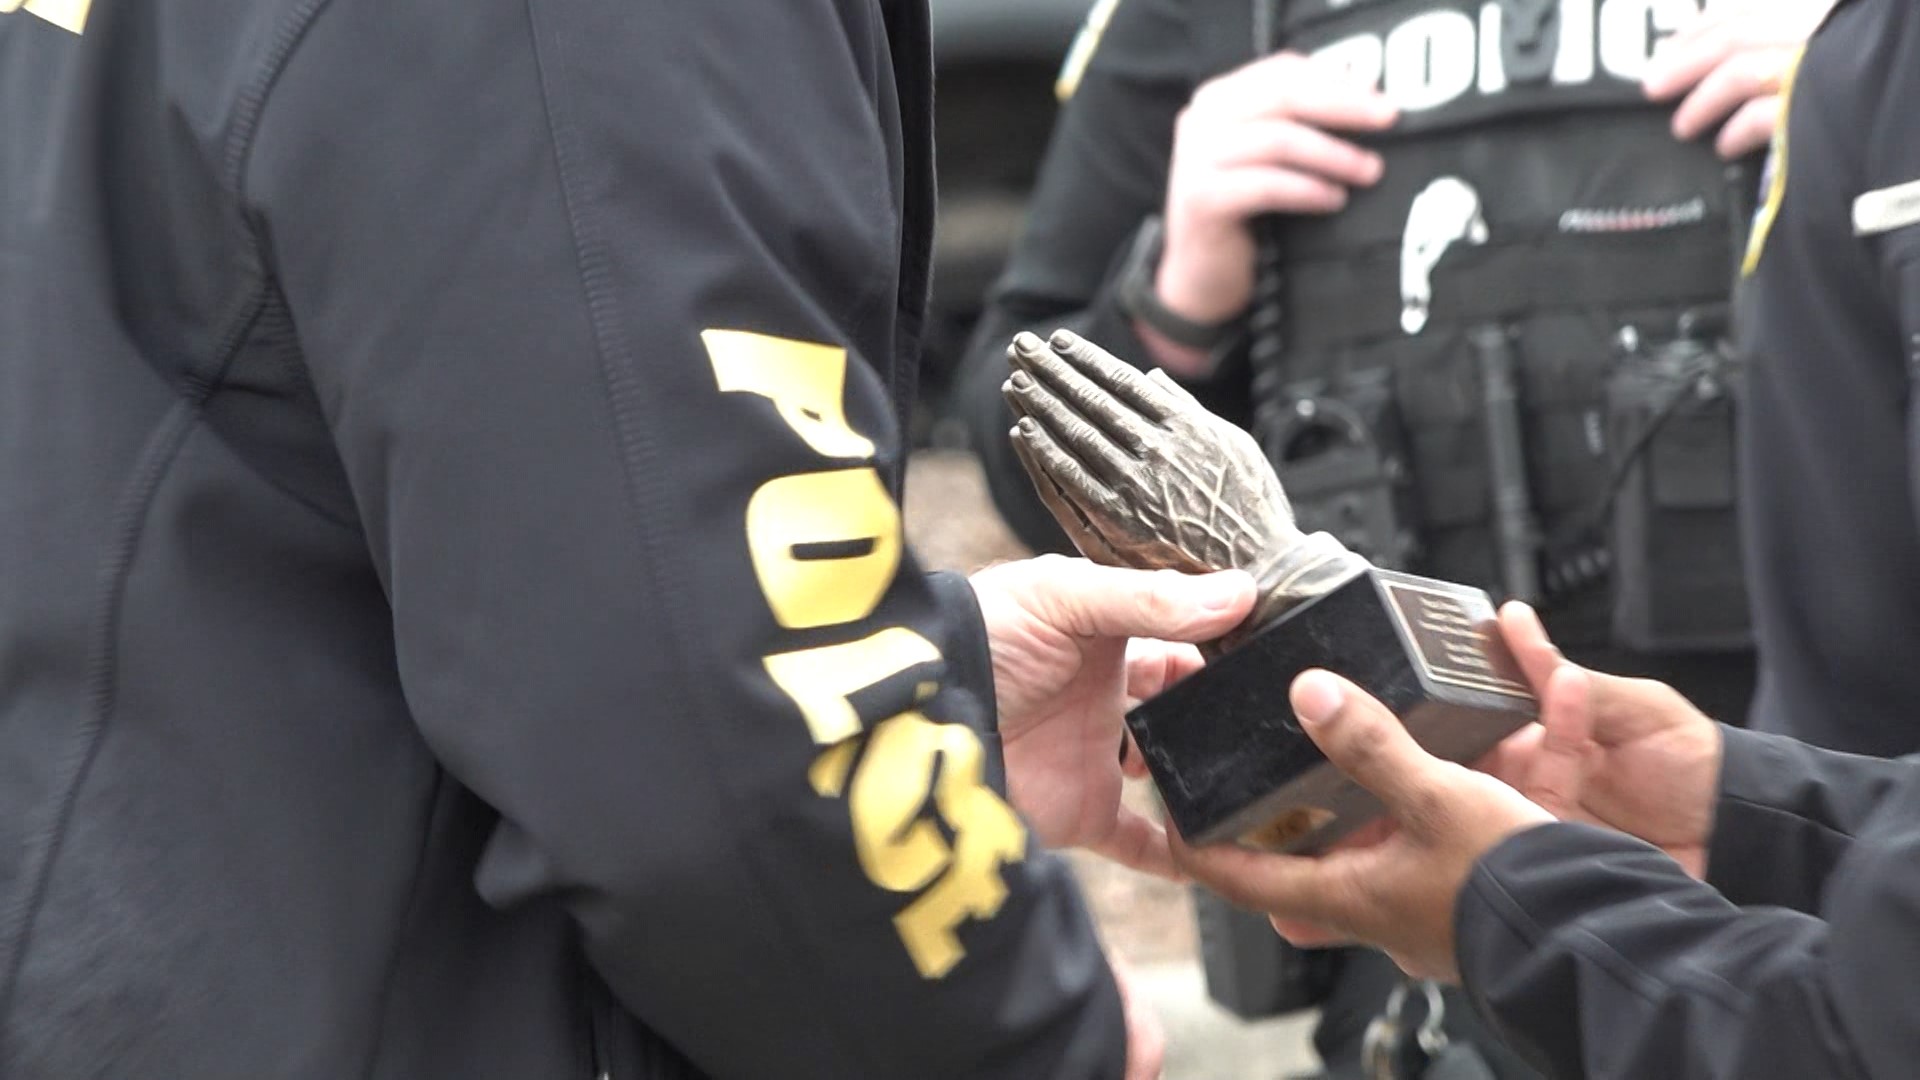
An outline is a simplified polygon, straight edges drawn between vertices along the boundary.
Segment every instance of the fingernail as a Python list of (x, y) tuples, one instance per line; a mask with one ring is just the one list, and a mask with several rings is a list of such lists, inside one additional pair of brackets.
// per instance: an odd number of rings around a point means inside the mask
[(1197, 600), (1201, 607), (1209, 612), (1222, 612), (1236, 607), (1243, 599), (1246, 593), (1249, 579), (1243, 572), (1228, 571), (1206, 575), (1196, 582)]
[(1547, 634), (1544, 624), (1537, 610), (1530, 605), (1523, 602), (1518, 602), (1522, 612), (1523, 621), (1527, 624), (1529, 629), (1545, 638)]
[(1030, 417), (1023, 417), (1018, 422), (1016, 426), (1018, 432), (1023, 435), (1031, 436), (1036, 432), (1037, 426), (1034, 420)]
[(1015, 389), (1022, 390), (1028, 389), (1032, 384), (1032, 377), (1025, 370), (1017, 370), (1011, 375), (1009, 382)]
[(1304, 724), (1324, 724), (1333, 719), (1343, 705), (1344, 691), (1338, 680), (1328, 672), (1315, 670), (1303, 673), (1294, 681), (1291, 691), (1291, 701), (1297, 716)]
[(1529, 620), (1534, 627), (1540, 629), (1544, 632), (1544, 626), (1541, 618), (1537, 610), (1530, 605), (1524, 602), (1520, 602), (1521, 607), (1527, 620)]
[(1049, 339), (1052, 346), (1056, 349), (1068, 349), (1076, 342), (1076, 337), (1071, 332), (1064, 329), (1056, 329)]

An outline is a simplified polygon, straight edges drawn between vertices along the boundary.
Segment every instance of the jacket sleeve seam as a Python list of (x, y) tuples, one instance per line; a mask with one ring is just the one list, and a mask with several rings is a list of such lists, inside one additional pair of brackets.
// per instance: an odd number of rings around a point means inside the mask
[[(549, 59), (540, 47), (538, 0), (524, 0), (529, 45), (536, 71), (541, 105), (579, 285), (599, 365), (601, 389), (606, 398), (630, 508), (645, 521), (648, 507), (665, 501), (664, 496), (643, 487), (647, 477), (670, 477), (671, 470), (648, 470), (640, 466), (658, 455), (635, 415), (646, 406), (632, 374), (621, 370), (621, 360), (629, 358), (630, 348), (612, 312), (616, 302), (610, 297), (604, 243), (587, 217), (590, 198), (582, 193), (568, 145), (569, 125), (560, 109)], [(661, 537), (643, 526), (636, 537), (650, 556), (641, 560), (651, 591), (660, 603), (666, 623), (683, 627), (690, 625), (685, 606), (661, 581), (661, 568), (670, 556)], [(832, 1010), (818, 1010), (823, 1034), (829, 1031), (844, 1060), (867, 1060), (870, 1067), (882, 1067), (861, 1050), (859, 1042), (840, 1032)], [(760, 862), (734, 842), (740, 859), (762, 883), (761, 897), (780, 894), (765, 881)], [(700, 697), (699, 691), (682, 685), (662, 689), (675, 697)], [(666, 635), (676, 652), (684, 650), (688, 635), (677, 633)], [(803, 932), (775, 935), (789, 944), (808, 940)], [(776, 919), (785, 919), (777, 905), (768, 911)]]
[(229, 135), (224, 163), (225, 181), (245, 224), (254, 260), (253, 273), (263, 280), (267, 278), (267, 241), (259, 222), (250, 209), (248, 193), (248, 172), (265, 114), (273, 93), (314, 26), (331, 5), (332, 0), (303, 0), (279, 26), (258, 73), (241, 91), (234, 108), (233, 127)]
[(1794, 811), (1760, 802), (1740, 795), (1726, 794), (1720, 799), (1723, 803), (1747, 809), (1769, 817), (1781, 818), (1806, 824), (1826, 834), (1848, 841), (1856, 839), (1853, 834), (1828, 823)]
[[(1665, 980), (1643, 969), (1596, 934), (1576, 922), (1560, 927), (1567, 935), (1565, 945), (1569, 952), (1588, 960), (1611, 980), (1649, 1004), (1657, 1004), (1660, 996), (1655, 988), (1662, 985), (1680, 986), (1691, 980)], [(1532, 918), (1509, 889), (1491, 872), (1483, 868), (1473, 879), (1474, 890), (1483, 896), (1492, 915), (1529, 950), (1536, 948), (1549, 933), (1548, 928)], [(1724, 980), (1711, 976), (1700, 985), (1721, 1007), (1737, 1010), (1746, 995)], [(1716, 987), (1735, 996), (1730, 1000), (1725, 993), (1715, 992)]]

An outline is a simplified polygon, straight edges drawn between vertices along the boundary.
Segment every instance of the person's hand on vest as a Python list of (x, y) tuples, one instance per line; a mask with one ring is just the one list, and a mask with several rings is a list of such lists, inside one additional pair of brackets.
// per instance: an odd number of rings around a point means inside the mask
[(1537, 615), (1525, 604), (1509, 603), (1500, 610), (1500, 630), (1524, 677), (1541, 701), (1541, 721), (1514, 734), (1477, 766), (1508, 782), (1557, 817), (1607, 826), (1658, 846), (1697, 878), (1703, 876), (1720, 770), (1722, 740), (1718, 726), (1665, 683), (1593, 673), (1565, 659), (1550, 641)]
[(1832, 0), (1754, 0), (1710, 8), (1658, 46), (1642, 80), (1648, 97), (1659, 102), (1681, 99), (1671, 125), (1677, 139), (1692, 140), (1718, 128), (1714, 146), (1721, 157), (1731, 160), (1766, 146), (1783, 111), (1782, 86), (1804, 43), (1830, 8)]
[(1392, 125), (1398, 113), (1381, 93), (1295, 53), (1284, 52), (1258, 60), (1201, 85), (1176, 121), (1165, 209), (1165, 245), (1156, 280), (1159, 301), (1175, 314), (1199, 323), (1218, 323), (1246, 309), (1252, 297), (1256, 245), (1248, 221), (1266, 213), (1327, 214), (1345, 207), (1349, 188), (1377, 183), (1384, 167), (1379, 156), (1328, 131), (1379, 131)]
[(1175, 877), (1164, 828), (1121, 804), (1123, 710), (1201, 666), (1190, 643), (1216, 639), (1245, 618), (1256, 599), (1253, 578), (1239, 571), (1194, 575), (1103, 566), (1084, 560), (1052, 555), (989, 567), (971, 578), (987, 627), (1010, 800), (1043, 842), (1053, 847), (1083, 847), (1138, 870)]
[(1269, 913), (1279, 933), (1297, 945), (1314, 947), (1352, 941), (1379, 947), (1413, 976), (1458, 981), (1454, 950), (1454, 912), (1459, 894), (1478, 860), (1509, 836), (1553, 820), (1552, 814), (1493, 777), (1429, 755), (1390, 711), (1356, 685), (1326, 671), (1307, 671), (1292, 683), (1291, 700), (1300, 725), (1333, 764), (1380, 799), (1388, 814), (1322, 856), (1266, 854), (1226, 843), (1196, 850), (1174, 839), (1175, 860), (1188, 873), (1240, 907)]

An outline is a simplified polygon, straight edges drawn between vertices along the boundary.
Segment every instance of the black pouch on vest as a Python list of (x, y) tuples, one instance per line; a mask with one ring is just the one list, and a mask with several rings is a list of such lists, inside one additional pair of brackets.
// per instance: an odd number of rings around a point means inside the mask
[(1611, 516), (1614, 637), (1624, 646), (1646, 652), (1721, 651), (1747, 648), (1752, 644), (1737, 513), (1737, 406), (1740, 371), (1723, 344), (1685, 339), (1629, 353), (1608, 383), (1609, 441), (1616, 477)]
[(1259, 430), (1269, 460), (1274, 463), (1302, 531), (1329, 532), (1376, 566), (1404, 570), (1416, 556), (1405, 437), (1388, 371), (1374, 370), (1332, 392), (1310, 386), (1292, 387), (1282, 407), (1272, 410)]
[(1258, 1019), (1314, 1008), (1322, 1003), (1340, 960), (1338, 950), (1299, 950), (1275, 933), (1267, 916), (1238, 908), (1209, 890), (1195, 886), (1193, 898), (1207, 992), (1212, 1000), (1244, 1020)]

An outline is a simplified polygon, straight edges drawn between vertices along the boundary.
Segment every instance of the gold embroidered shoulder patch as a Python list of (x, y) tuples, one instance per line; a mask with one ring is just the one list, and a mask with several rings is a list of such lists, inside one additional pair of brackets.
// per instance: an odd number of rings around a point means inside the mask
[(1085, 22), (1072, 43), (1055, 84), (1055, 92), (1058, 102), (1065, 103), (1077, 90), (1080, 82), (1097, 49), (1115, 10), (1121, 0), (1098, 0), (1089, 12)]
[(1796, 54), (1782, 80), (1780, 112), (1770, 145), (1762, 179), (1764, 201), (1754, 218), (1741, 271), (1743, 277), (1752, 275), (1758, 267), (1767, 238), (1777, 216), (1786, 191), (1787, 177), (1789, 116), (1793, 88), (1801, 57)]

